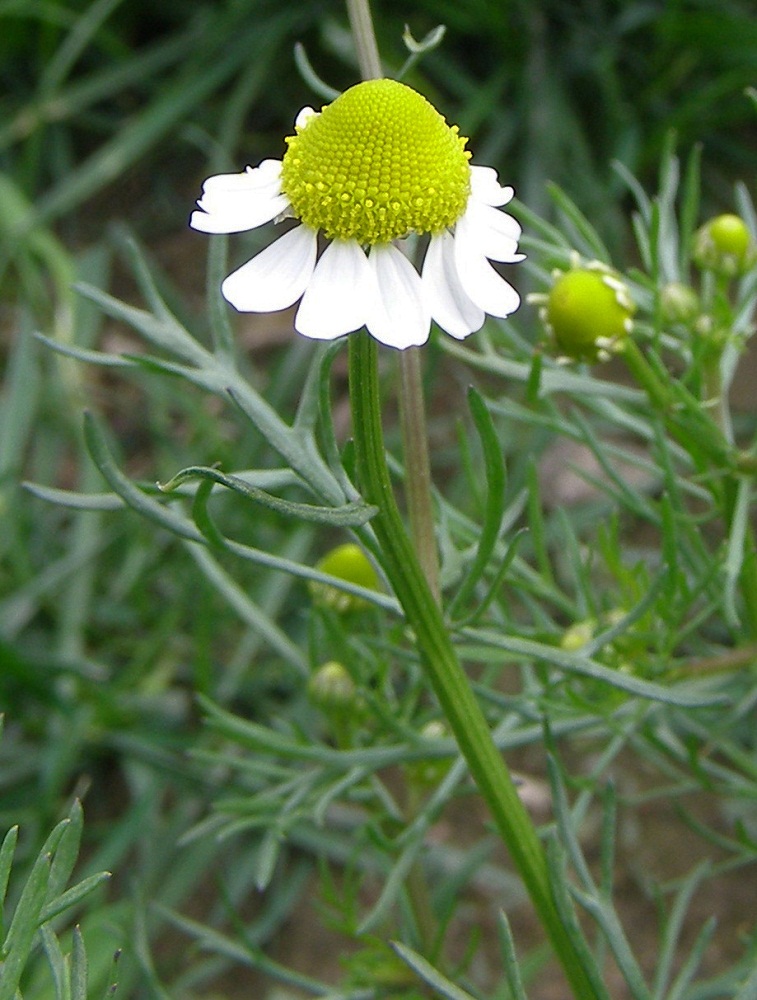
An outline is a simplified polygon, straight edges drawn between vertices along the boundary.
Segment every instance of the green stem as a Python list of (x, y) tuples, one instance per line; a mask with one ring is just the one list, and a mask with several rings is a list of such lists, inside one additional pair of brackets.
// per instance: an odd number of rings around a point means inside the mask
[(420, 862), (415, 862), (406, 875), (406, 885), (410, 902), (415, 920), (419, 941), (424, 952), (427, 956), (434, 946), (438, 931), (437, 924), (430, 898), (429, 888), (425, 870)]
[(554, 902), (545, 854), (534, 826), (519, 797), (510, 774), (459, 661), (444, 620), (411, 545), (395, 501), (386, 460), (381, 419), (378, 376), (377, 345), (364, 330), (351, 335), (349, 347), (349, 377), (358, 478), (366, 500), (380, 508), (372, 523), (381, 551), (383, 567), (415, 635), (417, 646), (428, 678), (500, 834), (523, 881), (544, 928), (551, 941), (576, 998), (587, 1000), (599, 997), (581, 961), (576, 944), (560, 918)]
[(656, 411), (663, 414), (667, 412), (670, 406), (670, 394), (663, 382), (659, 379), (652, 369), (635, 341), (630, 336), (623, 344), (622, 357), (636, 381), (646, 392)]
[[(735, 455), (730, 437), (730, 416), (724, 396), (718, 356), (708, 358), (708, 374), (703, 387), (706, 396), (720, 401), (715, 423), (703, 419), (693, 435), (691, 427), (680, 427), (669, 390), (651, 367), (636, 343), (630, 337), (624, 346), (623, 357), (630, 371), (638, 383), (646, 392), (654, 410), (660, 414), (671, 437), (688, 452), (697, 470), (709, 474), (720, 469), (721, 476), (708, 477), (710, 491), (725, 523), (727, 534), (732, 530), (736, 509), (736, 497), (741, 470), (734, 468)], [(757, 636), (757, 542), (753, 528), (749, 523), (745, 533), (743, 558), (739, 580), (750, 637)]]
[(757, 542), (753, 528), (749, 524), (746, 533), (743, 561), (739, 579), (741, 590), (745, 603), (750, 633), (752, 637), (757, 636)]
[[(720, 468), (731, 465), (732, 450), (728, 442), (716, 424), (699, 409), (695, 411), (690, 409), (681, 415), (675, 403), (673, 394), (657, 374), (634, 340), (630, 337), (625, 341), (621, 356), (636, 382), (645, 390), (655, 412), (661, 416), (670, 435), (680, 445), (696, 460), (692, 444), (696, 445), (696, 451), (706, 454), (708, 462), (717, 464)], [(682, 421), (682, 417), (688, 418), (688, 424)]]
[[(431, 482), (420, 366), (417, 350), (410, 349), (400, 354), (401, 385), (400, 398), (400, 412), (406, 473), (407, 499), (412, 529), (423, 570), (436, 601), (440, 601), (439, 568), (431, 501)], [(362, 76), (365, 80), (384, 77), (371, 16), (369, 0), (347, 0), (348, 14)], [(408, 874), (408, 893), (416, 917), (418, 933), (425, 949), (431, 946), (435, 936), (435, 924), (423, 867), (417, 862)]]
[[(753, 527), (749, 522), (744, 532), (742, 560), (739, 575), (739, 586), (744, 604), (744, 617), (749, 634), (751, 638), (757, 637), (757, 544)], [(722, 513), (726, 526), (727, 533), (731, 535), (737, 515), (737, 497), (742, 477), (732, 474), (724, 478), (724, 492)]]
[[(431, 489), (431, 480), (419, 351), (411, 348), (400, 353), (400, 411), (406, 479), (406, 494), (412, 535), (422, 567), (434, 597), (440, 601), (439, 564), (435, 537)], [(366, 80), (383, 77), (383, 72), (368, 0), (346, 0), (348, 13), (362, 77)]]
[(421, 369), (420, 349), (410, 348), (400, 352), (400, 414), (405, 472), (405, 490), (412, 538), (419, 561), (435, 599), (439, 602), (441, 598), (439, 562), (434, 526), (434, 519), (431, 492), (431, 474)]
[(731, 446), (733, 445), (733, 434), (727, 394), (724, 390), (721, 368), (722, 351), (714, 348), (703, 361), (702, 370), (702, 387), (703, 403), (707, 408), (714, 422), (721, 432), (725, 441)]
[[(728, 395), (723, 384), (721, 364), (722, 350), (714, 347), (702, 361), (702, 383), (703, 401), (708, 407), (712, 417), (728, 446), (733, 448), (734, 442)], [(739, 584), (744, 604), (744, 613), (749, 633), (753, 638), (757, 633), (757, 563), (754, 531), (750, 523), (745, 530), (743, 555), (739, 579)], [(736, 509), (736, 497), (742, 477), (731, 473), (724, 482), (724, 513), (728, 534), (732, 530)]]

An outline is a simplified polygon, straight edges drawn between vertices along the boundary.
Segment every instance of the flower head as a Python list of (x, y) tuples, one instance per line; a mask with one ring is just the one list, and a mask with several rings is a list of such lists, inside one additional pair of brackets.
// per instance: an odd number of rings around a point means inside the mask
[[(331, 340), (364, 326), (381, 342), (401, 349), (426, 342), (432, 319), (458, 340), (482, 327), (486, 313), (503, 318), (519, 307), (519, 296), (488, 262), (515, 262), (523, 258), (516, 250), (521, 226), (498, 208), (512, 199), (513, 189), (500, 186), (494, 169), (472, 165), (464, 140), (420, 94), (394, 80), (382, 79), (356, 84), (319, 112), (307, 108), (299, 113), (282, 161), (268, 160), (242, 173), (209, 177), (189, 225), (210, 234), (240, 232), (293, 217), (299, 223), (229, 276), (222, 285), (223, 296), (239, 311), (264, 312), (286, 308), (301, 299), (294, 327), (309, 338)], [(420, 274), (403, 250), (411, 237), (428, 235), (428, 245)], [(327, 243), (319, 256), (319, 233)]]
[(576, 265), (566, 272), (556, 272), (554, 283), (548, 294), (531, 295), (531, 300), (540, 303), (540, 316), (548, 332), (552, 345), (563, 360), (605, 361), (620, 348), (630, 329), (635, 307), (627, 287), (615, 272), (596, 260), (582, 266), (577, 260)]
[(729, 278), (735, 277), (743, 274), (752, 267), (757, 259), (757, 250), (749, 230), (743, 219), (733, 214), (723, 214), (710, 220), (701, 227), (695, 235), (692, 257), (698, 266), (715, 271)]

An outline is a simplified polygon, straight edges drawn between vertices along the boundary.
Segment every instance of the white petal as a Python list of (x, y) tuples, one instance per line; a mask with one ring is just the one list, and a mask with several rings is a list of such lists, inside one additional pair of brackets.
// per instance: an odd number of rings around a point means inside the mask
[(360, 328), (365, 324), (373, 296), (373, 278), (366, 255), (360, 245), (354, 241), (333, 240), (327, 247), (319, 259), (304, 295), (295, 319), (295, 328), (300, 333), (311, 338), (330, 340)]
[(280, 177), (281, 161), (266, 160), (256, 168), (248, 168), (243, 173), (215, 175), (207, 179), (203, 186), (203, 196), (198, 202), (199, 211), (193, 212), (189, 222), (192, 228), (209, 233), (230, 233), (250, 230), (268, 222), (284, 212), (289, 206), (288, 199), (281, 192)]
[(420, 275), (400, 249), (391, 244), (377, 244), (371, 248), (368, 260), (375, 278), (376, 286), (375, 301), (369, 304), (366, 324), (371, 335), (386, 345), (401, 349), (424, 344), (428, 338), (430, 330), (430, 314), (425, 303)]
[(208, 178), (203, 185), (203, 195), (219, 190), (239, 188), (240, 189), (261, 188), (273, 185), (280, 189), (280, 180), (283, 161), (274, 159), (266, 159), (255, 167), (247, 166), (243, 172), (239, 173), (215, 175)]
[(310, 119), (320, 114), (308, 105), (300, 110), (295, 120), (295, 128), (302, 129)]
[(244, 312), (264, 312), (280, 310), (291, 305), (301, 297), (311, 278), (315, 266), (317, 245), (316, 232), (303, 224), (292, 229), (226, 278), (222, 285), (222, 295), (238, 310)]
[(471, 238), (478, 249), (488, 259), (504, 262), (513, 263), (524, 259), (524, 255), (518, 252), (518, 241), (522, 231), (520, 226), (513, 217), (495, 208), (471, 198), (463, 217), (457, 222), (456, 231), (461, 225), (469, 227), (472, 234)]
[(422, 274), (424, 293), (431, 315), (441, 328), (457, 339), (463, 339), (483, 325), (485, 314), (467, 295), (458, 278), (454, 258), (454, 237), (446, 231), (440, 234), (432, 236), (425, 257)]
[(503, 187), (499, 184), (497, 171), (493, 168), (471, 165), (471, 185), (472, 195), (478, 200), (492, 206), (501, 206), (508, 203), (514, 195), (514, 189), (510, 186)]
[(456, 271), (463, 289), (473, 302), (488, 314), (502, 318), (506, 317), (516, 310), (520, 303), (520, 296), (505, 279), (491, 266), (476, 242), (476, 229), (466, 224), (464, 215), (456, 225), (454, 240), (454, 256)]

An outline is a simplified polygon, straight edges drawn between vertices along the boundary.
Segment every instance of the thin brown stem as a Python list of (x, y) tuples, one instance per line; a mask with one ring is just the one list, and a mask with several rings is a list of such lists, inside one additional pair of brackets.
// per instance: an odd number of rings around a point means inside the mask
[(406, 474), (405, 479), (406, 495), (411, 533), (420, 563), (435, 599), (440, 602), (439, 561), (435, 535), (431, 488), (431, 476), (426, 417), (424, 402), (420, 350), (416, 348), (410, 348), (403, 351), (400, 356), (400, 416)]
[(346, 0), (347, 9), (352, 33), (355, 42), (361, 74), (364, 80), (378, 79), (384, 76), (377, 44), (368, 0)]

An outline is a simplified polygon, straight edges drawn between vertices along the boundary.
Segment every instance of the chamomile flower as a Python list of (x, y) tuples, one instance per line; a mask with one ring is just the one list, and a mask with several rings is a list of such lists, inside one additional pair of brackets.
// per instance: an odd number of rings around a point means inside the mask
[[(489, 261), (513, 263), (523, 258), (517, 248), (521, 230), (515, 219), (498, 209), (512, 199), (513, 188), (500, 186), (494, 169), (472, 165), (464, 140), (421, 95), (399, 82), (383, 78), (356, 84), (318, 112), (306, 107), (299, 113), (282, 161), (269, 159), (238, 174), (210, 176), (189, 225), (205, 233), (236, 233), (293, 218), (298, 223), (224, 280), (221, 293), (240, 312), (270, 312), (298, 303), (295, 330), (312, 339), (331, 340), (365, 326), (379, 342), (401, 349), (426, 343), (432, 319), (454, 338), (462, 339), (482, 327), (486, 314), (504, 318), (519, 307), (519, 295)], [(417, 236), (429, 235), (421, 271), (409, 259)]]

